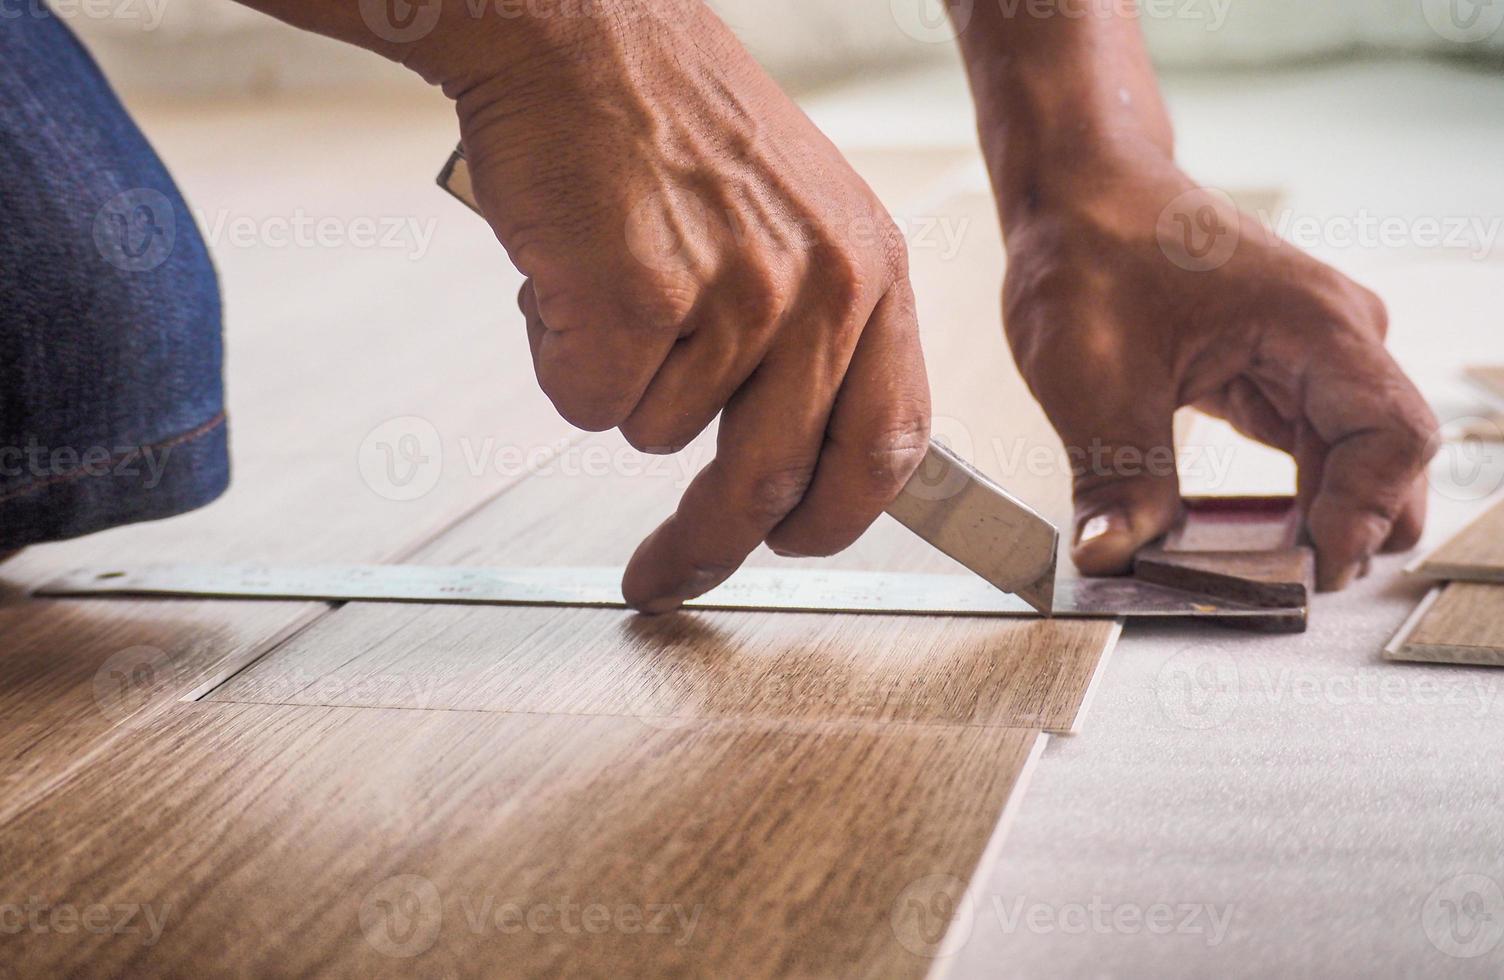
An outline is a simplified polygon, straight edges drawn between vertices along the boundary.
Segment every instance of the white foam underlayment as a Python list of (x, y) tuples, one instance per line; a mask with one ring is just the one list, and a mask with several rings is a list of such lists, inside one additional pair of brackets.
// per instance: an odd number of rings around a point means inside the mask
[[(1504, 881), (1504, 670), (1384, 663), (1380, 650), (1427, 590), (1401, 574), (1404, 557), (1385, 557), (1351, 591), (1318, 598), (1305, 636), (1259, 637), (1195, 625), (1127, 627), (1079, 735), (1050, 739), (1005, 839), (993, 843), (967, 906), (933, 972), (947, 977), (1440, 976), (1498, 975), (1504, 960), (1504, 896), (1486, 884)], [(1184, 164), (1204, 180), (1225, 187), (1280, 187), (1290, 212), (1339, 227), (1371, 216), (1407, 220), (1503, 217), (1504, 78), (1413, 61), (1168, 79)], [(1504, 278), (1504, 243), (1487, 251), (1408, 245), (1369, 248), (1318, 242), (1316, 253), (1381, 292), (1392, 310), (1391, 347), (1445, 419), (1482, 413), (1486, 408), (1456, 374), (1466, 362), (1504, 362), (1499, 297)], [(842, 143), (963, 145), (972, 137), (960, 77), (947, 69), (848, 89), (811, 101), (810, 113)], [(1433, 546), (1487, 506), (1477, 496), (1504, 476), (1458, 490), (1455, 477), (1438, 471), (1427, 544)], [(1249, 453), (1245, 477), (1288, 480), (1288, 464)], [(979, 165), (956, 178), (983, 186)], [(1482, 896), (1483, 906), (1461, 905), (1471, 891)], [(1491, 918), (1456, 918), (1477, 907)]]

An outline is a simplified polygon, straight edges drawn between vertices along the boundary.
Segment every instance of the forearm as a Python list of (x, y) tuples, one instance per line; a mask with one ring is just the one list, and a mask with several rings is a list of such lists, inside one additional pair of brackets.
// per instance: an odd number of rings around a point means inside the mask
[[(578, 13), (567, 17), (535, 5), (493, 0), (239, 0), (244, 4), (297, 27), (361, 47), (409, 67), (456, 99), (480, 84), (526, 88), (543, 84), (567, 85), (569, 80), (558, 75), (557, 51), (579, 48), (581, 54), (632, 21), (649, 19), (652, 10), (646, 0), (596, 0), (578, 5)], [(554, 78), (540, 79), (528, 66), (548, 58)], [(700, 0), (671, 0), (683, 8), (700, 7)]]
[(1149, 155), (1165, 159), (1173, 154), (1173, 133), (1140, 32), (1135, 0), (983, 0), (959, 33), (976, 107), (979, 131), (1006, 228), (1039, 207), (1081, 194), (1083, 185), (1099, 189), (1110, 185), (1117, 167)]

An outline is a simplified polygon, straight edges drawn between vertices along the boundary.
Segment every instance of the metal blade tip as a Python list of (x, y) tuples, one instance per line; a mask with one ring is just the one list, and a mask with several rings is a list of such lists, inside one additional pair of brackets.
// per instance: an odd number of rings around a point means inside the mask
[(1058, 556), (1052, 556), (1049, 566), (1043, 575), (1032, 583), (1019, 589), (1014, 593), (1047, 617), (1052, 615), (1055, 590)]

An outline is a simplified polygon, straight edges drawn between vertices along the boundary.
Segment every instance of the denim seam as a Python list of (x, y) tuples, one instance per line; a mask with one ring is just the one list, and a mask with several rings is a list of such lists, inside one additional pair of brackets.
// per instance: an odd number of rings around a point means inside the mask
[[(127, 451), (113, 454), (106, 462), (112, 466), (140, 456), (149, 451), (168, 449), (198, 439), (226, 423), (226, 413), (221, 411), (205, 422), (191, 429), (157, 442), (135, 447)], [(84, 477), (100, 476), (82, 469), (81, 463), (79, 468), (55, 475), (20, 488), (0, 494), (0, 503), (28, 495), (55, 485), (80, 479)]]

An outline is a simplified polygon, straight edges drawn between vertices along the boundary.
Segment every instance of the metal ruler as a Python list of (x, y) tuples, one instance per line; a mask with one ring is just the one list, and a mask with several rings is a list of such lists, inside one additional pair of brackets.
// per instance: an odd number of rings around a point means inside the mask
[[(128, 568), (110, 567), (78, 569), (43, 585), (33, 594), (45, 597), (137, 597), (384, 602), (479, 605), (626, 608), (620, 593), (620, 569), (597, 567), (475, 568), (386, 565), (324, 566), (281, 566), (257, 564), (167, 564)], [(1024, 599), (1000, 591), (976, 576), (800, 569), (744, 568), (720, 587), (686, 605), (697, 609), (916, 615), (1039, 617), (1039, 613)], [(1060, 578), (1053, 608), (1060, 617), (1113, 618), (1127, 617), (1266, 618), (1272, 611), (1132, 579)]]

